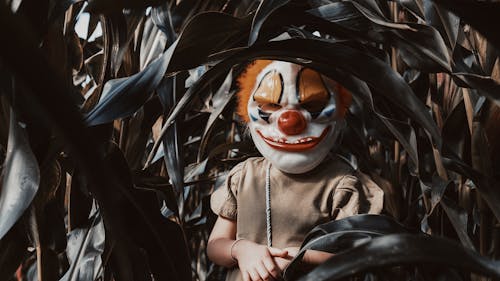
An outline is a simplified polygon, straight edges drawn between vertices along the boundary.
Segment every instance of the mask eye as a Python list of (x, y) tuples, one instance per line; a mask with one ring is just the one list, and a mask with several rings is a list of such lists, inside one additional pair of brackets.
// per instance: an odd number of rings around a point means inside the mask
[(301, 104), (301, 107), (305, 109), (312, 114), (320, 114), (323, 109), (325, 108), (326, 104), (325, 102), (318, 100), (312, 100)]
[(281, 105), (274, 103), (264, 103), (266, 104), (259, 105), (259, 107), (262, 111), (270, 113), (277, 111), (277, 110), (281, 109)]
[(265, 103), (263, 104), (259, 104), (258, 109), (259, 117), (266, 121), (267, 122), (269, 122), (269, 118), (271, 115), (273, 113), (281, 109), (281, 105), (274, 103)]

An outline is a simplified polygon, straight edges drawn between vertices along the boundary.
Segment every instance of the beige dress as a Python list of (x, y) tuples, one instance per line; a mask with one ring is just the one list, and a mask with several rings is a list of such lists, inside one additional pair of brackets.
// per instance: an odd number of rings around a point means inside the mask
[[(272, 240), (272, 246), (280, 248), (300, 246), (307, 233), (317, 225), (330, 221), (361, 213), (377, 214), (381, 212), (383, 205), (383, 191), (365, 176), (360, 176), (352, 167), (339, 157), (332, 157), (326, 159), (322, 164), (306, 174), (295, 175), (285, 173), (271, 166), (270, 175)], [(269, 164), (268, 160), (262, 157), (248, 159), (234, 167), (229, 173), (224, 186), (214, 192), (211, 199), (212, 209), (217, 215), (237, 221), (237, 238), (244, 238), (263, 245), (267, 245), (266, 226), (266, 212), (265, 187), (266, 169)], [(226, 280), (230, 281), (243, 280), (237, 267), (229, 270)]]

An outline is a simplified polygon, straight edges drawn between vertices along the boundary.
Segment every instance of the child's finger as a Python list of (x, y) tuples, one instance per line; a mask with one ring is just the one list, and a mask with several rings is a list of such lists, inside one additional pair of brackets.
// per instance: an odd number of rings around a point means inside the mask
[(242, 277), (243, 277), (243, 281), (251, 281), (250, 275), (249, 275), (247, 271), (241, 271)]
[(272, 277), (277, 280), (281, 277), (280, 276), (281, 271), (279, 267), (275, 263), (273, 258), (267, 258), (263, 260), (263, 263), (266, 268)]
[(257, 270), (261, 279), (264, 281), (268, 281), (271, 280), (271, 276), (267, 269), (262, 262), (257, 268)]
[(261, 279), (259, 274), (258, 273), (255, 269), (250, 269), (248, 272), (250, 276), (250, 278), (252, 281), (256, 281)]
[(270, 254), (275, 257), (281, 257), (286, 258), (288, 256), (288, 252), (287, 250), (277, 249), (279, 248), (268, 247), (269, 251)]

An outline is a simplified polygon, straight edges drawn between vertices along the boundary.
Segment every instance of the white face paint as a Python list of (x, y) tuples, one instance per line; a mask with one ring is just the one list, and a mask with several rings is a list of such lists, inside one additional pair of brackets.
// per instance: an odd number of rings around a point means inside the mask
[(278, 61), (274, 61), (263, 69), (257, 77), (254, 89), (248, 103), (249, 126), (254, 143), (261, 154), (265, 157), (277, 168), (286, 173), (298, 174), (308, 172), (321, 163), (335, 143), (340, 132), (345, 125), (345, 121), (336, 115), (336, 82), (332, 81), (312, 70), (296, 64)]

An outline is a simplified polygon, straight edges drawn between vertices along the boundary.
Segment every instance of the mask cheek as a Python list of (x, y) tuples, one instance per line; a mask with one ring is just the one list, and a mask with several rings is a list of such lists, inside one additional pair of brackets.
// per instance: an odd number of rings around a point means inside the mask
[(258, 108), (255, 106), (249, 105), (247, 108), (248, 116), (251, 123), (256, 122), (258, 122), (260, 119), (258, 113)]
[(251, 123), (255, 123), (263, 125), (269, 125), (269, 120), (264, 120), (260, 114), (258, 106), (251, 104), (250, 104), (247, 109), (248, 113), (248, 116)]
[(335, 100), (336, 99), (332, 97), (316, 119), (314, 121), (321, 123), (328, 123), (332, 121), (337, 119), (337, 108)]

